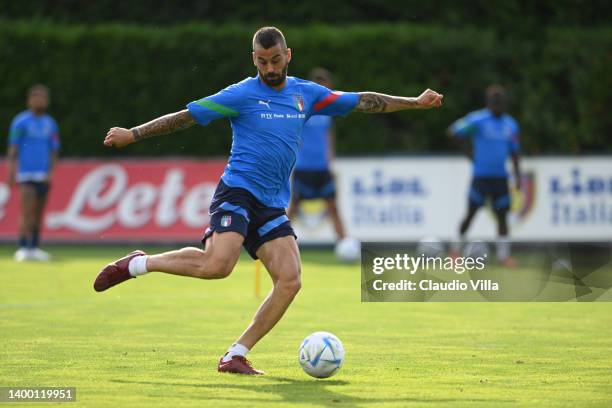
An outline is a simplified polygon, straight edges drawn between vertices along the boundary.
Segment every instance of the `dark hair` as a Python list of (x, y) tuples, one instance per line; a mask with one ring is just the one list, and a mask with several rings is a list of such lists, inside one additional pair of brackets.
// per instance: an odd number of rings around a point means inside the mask
[(283, 49), (287, 48), (286, 42), (283, 34), (278, 28), (274, 27), (262, 27), (254, 34), (253, 39), (253, 49), (255, 49), (256, 43), (265, 49), (268, 49), (278, 44), (280, 44)]
[(30, 86), (27, 91), (27, 96), (29, 97), (34, 94), (39, 93), (43, 93), (47, 95), (49, 95), (49, 89), (46, 85), (40, 84), (36, 84), (31, 86)]

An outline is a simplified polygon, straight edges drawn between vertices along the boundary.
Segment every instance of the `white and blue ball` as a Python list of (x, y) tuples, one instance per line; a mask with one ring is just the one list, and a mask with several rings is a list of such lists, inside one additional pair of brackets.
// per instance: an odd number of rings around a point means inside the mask
[(342, 365), (344, 360), (344, 349), (340, 340), (334, 335), (328, 332), (315, 332), (304, 339), (299, 348), (298, 353), (299, 362), (303, 370), (312, 377), (319, 378), (327, 378), (336, 374)]

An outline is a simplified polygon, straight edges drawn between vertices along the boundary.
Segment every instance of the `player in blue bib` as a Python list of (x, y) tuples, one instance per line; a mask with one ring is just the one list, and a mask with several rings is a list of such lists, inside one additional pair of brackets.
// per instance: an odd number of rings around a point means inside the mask
[[(331, 219), (338, 239), (341, 240), (345, 238), (343, 223), (339, 214), (336, 199), (336, 192), (334, 178), (330, 170), (330, 159), (335, 156), (335, 135), (331, 116), (314, 115), (304, 125), (301, 137), (301, 143), (292, 177), (292, 192), (291, 199), (287, 214), (292, 220), (298, 211), (301, 200), (322, 199), (326, 201), (327, 211)], [(323, 68), (314, 68), (309, 76), (312, 81), (327, 88), (331, 88), (331, 73)]]
[(19, 247), (15, 255), (15, 260), (20, 261), (30, 260), (45, 261), (50, 259), (50, 255), (39, 248), (39, 240), (42, 218), (50, 184), (53, 167), (57, 159), (58, 152), (60, 147), (58, 126), (55, 120), (46, 113), (49, 102), (49, 95), (48, 88), (43, 85), (34, 85), (29, 90), (27, 96), (27, 110), (20, 113), (13, 120), (10, 127), (7, 159), (9, 185), (18, 183), (21, 200), (21, 217), (19, 231)]
[[(468, 211), (461, 223), (459, 230), (462, 242), (476, 213), (489, 197), (495, 214), (498, 227), (497, 260), (507, 266), (515, 266), (516, 262), (510, 255), (510, 242), (508, 236), (507, 215), (510, 208), (510, 196), (508, 186), (508, 173), (506, 169), (506, 165), (508, 158), (512, 159), (514, 169), (516, 188), (520, 191), (519, 130), (518, 124), (512, 117), (504, 112), (505, 108), (505, 91), (500, 85), (491, 85), (486, 92), (487, 108), (473, 112), (453, 123), (449, 129), (451, 135), (462, 139), (470, 138), (472, 143), (472, 150), (470, 157), (473, 163), (473, 177), (468, 196)], [(456, 255), (458, 251), (457, 244), (454, 249)]]
[(219, 362), (218, 371), (245, 374), (264, 374), (252, 367), (244, 356), (280, 319), (300, 289), (300, 257), (293, 230), (285, 212), (290, 196), (289, 178), (295, 162), (304, 123), (313, 115), (345, 115), (352, 111), (377, 113), (413, 109), (426, 109), (440, 106), (443, 96), (429, 89), (416, 98), (397, 97), (370, 92), (357, 93), (332, 91), (318, 84), (286, 75), (292, 54), (281, 31), (273, 27), (263, 27), (254, 34), (252, 56), (258, 75), (230, 86), (215, 94), (187, 104), (187, 109), (167, 115), (131, 129), (111, 128), (104, 141), (105, 145), (119, 147), (154, 136), (170, 133), (198, 124), (205, 125), (216, 119), (229, 118), (233, 135), (230, 156), (210, 206), (211, 224), (204, 234), (203, 249), (189, 248), (152, 255), (137, 250), (104, 267), (94, 282), (94, 290), (102, 291), (131, 278), (153, 271), (205, 279), (225, 278), (232, 272), (243, 245), (252, 257), (261, 259), (272, 279), (273, 289), (260, 307), (250, 324)]

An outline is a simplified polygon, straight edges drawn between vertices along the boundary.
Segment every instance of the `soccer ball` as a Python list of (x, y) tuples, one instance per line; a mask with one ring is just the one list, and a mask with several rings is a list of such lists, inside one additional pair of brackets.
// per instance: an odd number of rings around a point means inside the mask
[(343, 262), (352, 263), (356, 262), (360, 259), (361, 245), (359, 241), (353, 238), (344, 238), (337, 243), (335, 247), (335, 254), (337, 259)]
[(417, 245), (416, 252), (417, 256), (423, 255), (428, 258), (439, 257), (443, 256), (444, 250), (444, 245), (439, 239), (432, 237), (427, 237), (420, 240)]
[(305, 338), (299, 348), (298, 353), (299, 362), (303, 370), (312, 377), (319, 378), (327, 378), (333, 376), (339, 370), (343, 363), (344, 357), (344, 349), (342, 344), (336, 336), (328, 332), (315, 332)]

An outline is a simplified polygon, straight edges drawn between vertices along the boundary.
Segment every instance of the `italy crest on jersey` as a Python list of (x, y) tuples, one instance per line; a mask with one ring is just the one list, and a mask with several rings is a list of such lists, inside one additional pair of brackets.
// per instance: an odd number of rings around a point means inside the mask
[(298, 112), (303, 112), (304, 110), (305, 104), (302, 95), (301, 95), (298, 94), (293, 96), (294, 102), (295, 107), (300, 111)]
[(220, 222), (221, 226), (222, 227), (228, 227), (231, 225), (232, 219), (231, 215), (225, 215), (223, 216), (222, 217)]

